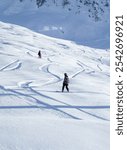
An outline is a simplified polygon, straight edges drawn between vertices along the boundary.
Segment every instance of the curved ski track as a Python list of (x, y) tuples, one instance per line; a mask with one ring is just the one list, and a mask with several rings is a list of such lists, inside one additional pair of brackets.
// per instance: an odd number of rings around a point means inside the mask
[[(30, 105), (26, 106), (1, 106), (0, 109), (6, 109), (13, 108), (11, 109), (25, 108), (23, 109), (30, 108), (38, 108), (42, 110), (46, 109), (50, 109), (52, 114), (53, 113), (60, 118), (66, 118), (82, 120), (83, 118), (79, 116), (80, 117), (74, 115), (73, 112), (69, 112), (68, 114), (67, 109), (72, 109), (78, 111), (82, 114), (83, 113), (88, 116), (107, 121), (110, 121), (107, 119), (95, 114), (85, 110), (88, 109), (108, 109), (111, 107), (107, 106), (73, 106), (69, 104), (57, 99), (43, 93), (41, 93), (34, 89), (33, 88), (33, 87), (29, 85), (34, 82), (32, 81), (22, 81), (18, 83), (18, 85), (21, 89), (22, 92), (12, 89), (8, 89), (1, 85), (0, 88), (0, 89), (4, 91), (4, 93), (0, 93), (0, 95), (5, 95), (3, 96), (12, 95), (18, 97), (24, 97), (26, 98), (26, 102)], [(39, 67), (39, 70), (48, 74), (53, 78), (52, 80), (48, 81), (41, 86), (44, 86), (54, 84), (62, 81), (62, 78), (56, 74), (53, 73), (50, 69), (50, 67), (53, 65), (58, 65), (49, 58), (47, 56), (47, 61), (50, 63), (45, 63), (45, 64)], [(78, 60), (77, 61), (76, 63), (79, 69), (80, 67), (81, 69), (77, 71), (75, 71), (75, 73), (69, 76), (70, 80), (72, 78), (74, 78), (82, 73), (86, 70), (90, 70), (91, 71), (85, 73), (88, 74), (95, 73), (94, 69), (88, 66), (82, 62)], [(12, 71), (18, 69), (22, 66), (22, 62), (18, 60), (16, 60), (0, 68), (0, 71)], [(47, 103), (51, 101), (54, 101), (59, 103), (61, 105), (51, 105)], [(30, 56), (33, 57), (37, 57), (28, 52), (29, 51), (25, 52)], [(97, 66), (100, 71), (102, 71), (102, 70), (98, 64)], [(100, 58), (99, 60), (102, 65), (102, 62)], [(29, 90), (29, 94), (23, 94), (28, 92)], [(71, 91), (70, 93), (67, 94), (71, 94)]]
[(8, 64), (1, 68), (0, 67), (0, 71), (12, 71), (20, 68), (22, 64), (19, 60), (15, 60), (17, 61), (14, 61)]

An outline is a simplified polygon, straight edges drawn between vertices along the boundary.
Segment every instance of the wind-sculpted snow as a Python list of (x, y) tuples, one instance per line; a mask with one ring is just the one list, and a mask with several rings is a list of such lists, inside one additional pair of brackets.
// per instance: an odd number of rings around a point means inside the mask
[[(48, 150), (75, 150), (79, 149), (94, 150), (109, 150), (109, 111), (110, 107), (109, 100), (109, 58), (109, 50), (95, 49), (76, 44), (73, 42), (48, 37), (34, 32), (22, 27), (0, 22), (0, 123), (0, 143), (0, 149), (9, 150), (20, 149), (24, 150), (28, 149), (37, 150), (41, 149)], [(61, 93), (64, 73), (68, 74), (70, 80), (69, 85), (70, 92), (65, 91)], [(38, 58), (38, 51), (41, 50), (42, 58)], [(87, 140), (91, 140), (90, 146)], [(10, 134), (13, 137), (6, 136)], [(3, 133), (5, 138), (2, 138)]]

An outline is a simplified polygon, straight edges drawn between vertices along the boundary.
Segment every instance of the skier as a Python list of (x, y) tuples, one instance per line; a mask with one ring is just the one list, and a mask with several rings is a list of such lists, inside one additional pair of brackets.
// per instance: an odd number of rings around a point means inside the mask
[(66, 87), (66, 88), (69, 93), (68, 83), (69, 85), (69, 79), (67, 73), (64, 73), (64, 79), (62, 89), (62, 93), (64, 91), (64, 87)]
[(40, 59), (41, 57), (41, 51), (39, 49), (38, 56)]

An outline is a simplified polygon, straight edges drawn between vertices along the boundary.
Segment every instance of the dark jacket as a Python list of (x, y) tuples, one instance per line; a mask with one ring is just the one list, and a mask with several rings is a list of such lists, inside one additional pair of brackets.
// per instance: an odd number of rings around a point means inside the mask
[(68, 76), (65, 76), (64, 79), (63, 84), (68, 85), (69, 84), (69, 80)]
[(38, 57), (41, 58), (41, 51), (38, 52)]

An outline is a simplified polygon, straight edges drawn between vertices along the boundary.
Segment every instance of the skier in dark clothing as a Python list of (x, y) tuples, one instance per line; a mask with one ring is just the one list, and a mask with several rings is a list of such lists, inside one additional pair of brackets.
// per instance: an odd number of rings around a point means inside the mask
[(68, 83), (69, 85), (69, 79), (67, 73), (64, 73), (64, 79), (62, 89), (62, 91), (63, 93), (65, 86), (66, 88), (69, 93)]
[(41, 51), (39, 49), (38, 56), (40, 59), (41, 57)]

